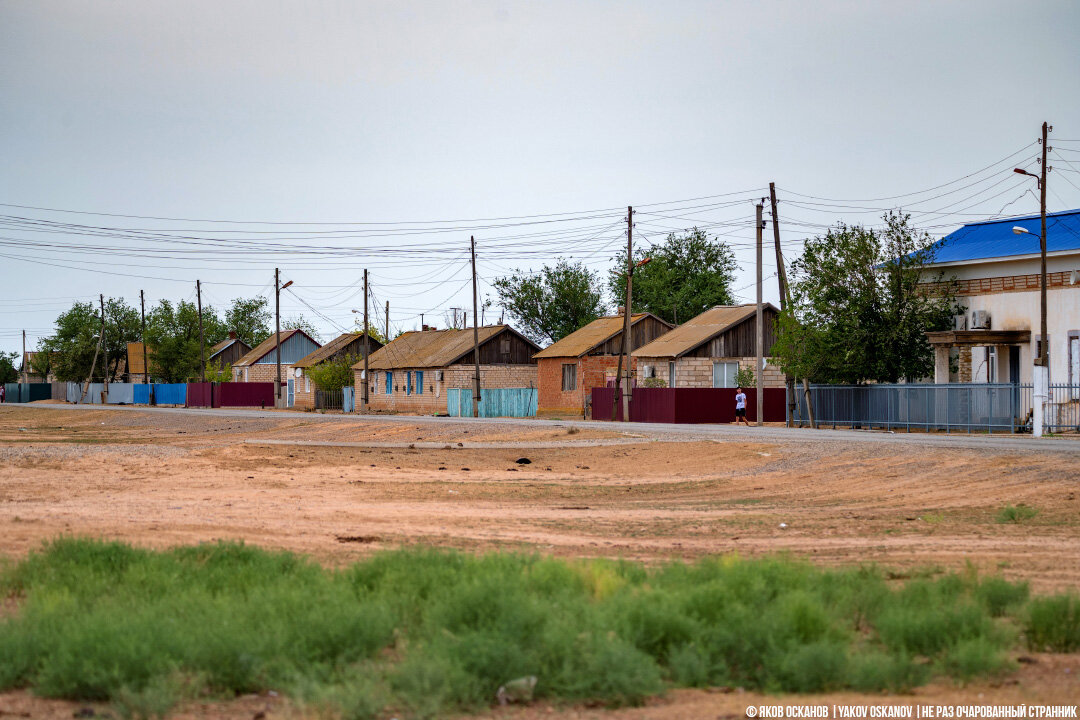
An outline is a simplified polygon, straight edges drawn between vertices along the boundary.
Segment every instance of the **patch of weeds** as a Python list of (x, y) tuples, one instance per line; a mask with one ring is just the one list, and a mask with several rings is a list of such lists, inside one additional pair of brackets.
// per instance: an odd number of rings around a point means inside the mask
[(986, 608), (993, 617), (1001, 617), (1006, 615), (1009, 611), (1017, 608), (1026, 602), (1029, 596), (1029, 588), (1026, 582), (1014, 584), (1007, 581), (1000, 577), (990, 577), (979, 583), (975, 590), (975, 596)]
[(1064, 653), (1077, 652), (1080, 648), (1080, 597), (1071, 593), (1032, 600), (1023, 629), (1030, 649)]
[(941, 660), (942, 669), (950, 676), (957, 680), (965, 683), (977, 678), (993, 677), (1012, 670), (1013, 664), (1000, 647), (986, 637), (977, 637), (959, 642), (948, 651)]
[(928, 524), (935, 525), (942, 523), (944, 519), (944, 514), (939, 512), (937, 513), (926, 513), (918, 517), (920, 520)]
[(996, 522), (1000, 524), (1020, 524), (1035, 517), (1038, 513), (1037, 509), (1021, 503), (1015, 506), (1011, 505), (1007, 505), (999, 511), (996, 517)]

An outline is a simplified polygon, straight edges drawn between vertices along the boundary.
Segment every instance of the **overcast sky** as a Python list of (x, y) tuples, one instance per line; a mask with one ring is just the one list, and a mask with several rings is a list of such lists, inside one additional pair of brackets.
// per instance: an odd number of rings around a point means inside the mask
[[(196, 277), (207, 283), (205, 301), (222, 308), (233, 297), (270, 291), (274, 265), (296, 285), (283, 295), (283, 315), (305, 314), (331, 339), (362, 305), (359, 268), (370, 267), (377, 302), (390, 301), (393, 326), (414, 328), (420, 312), (441, 327), (446, 308), (471, 306), (467, 260), (469, 234), (477, 235), (482, 296), (491, 294), (490, 281), (510, 268), (535, 269), (561, 255), (605, 271), (623, 236), (626, 205), (641, 209), (634, 239), (656, 243), (670, 230), (700, 223), (734, 244), (741, 267), (736, 287), (745, 301), (753, 301), (753, 199), (775, 180), (786, 253), (797, 254), (798, 240), (840, 220), (876, 222), (881, 208), (904, 203), (934, 234), (996, 214), (1037, 213), (1038, 202), (1011, 165), (1032, 168), (1041, 121), (1055, 125), (1051, 143), (1070, 164), (1052, 158), (1050, 210), (1080, 207), (1079, 2), (1043, 2), (280, 2), (276, 0), (185, 2), (66, 2), (0, 0), (0, 204), (177, 219), (153, 220), (0, 206), (0, 215), (108, 228), (98, 238), (15, 222), (0, 237), (0, 349), (16, 350), (24, 326), (32, 348), (71, 300), (121, 295), (130, 301), (193, 298)], [(226, 248), (130, 240), (130, 229), (169, 231)], [(240, 245), (258, 241), (309, 252), (293, 255)], [(545, 223), (491, 228), (527, 220), (472, 222), (515, 215)], [(273, 225), (256, 223), (399, 223), (391, 225)], [(777, 298), (774, 278), (766, 283), (766, 300)], [(776, 270), (770, 243), (764, 274)]]

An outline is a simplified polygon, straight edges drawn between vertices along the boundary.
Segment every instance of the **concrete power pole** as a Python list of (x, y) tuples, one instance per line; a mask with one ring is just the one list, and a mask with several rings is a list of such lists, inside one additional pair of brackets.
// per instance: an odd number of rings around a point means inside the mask
[(276, 353), (276, 374), (275, 405), (280, 407), (282, 378), (281, 373), (281, 349), (280, 326), (280, 289), (279, 269), (275, 267), (275, 276), (274, 280), (275, 290), (275, 331)]
[(764, 350), (763, 284), (762, 262), (763, 258), (763, 203), (759, 202), (756, 206), (756, 288), (756, 364), (755, 368), (756, 390), (756, 425), (763, 426), (764, 406), (763, 362)]
[(477, 306), (477, 282), (475, 256), (475, 238), (470, 236), (471, 250), (472, 274), (473, 306), (474, 367), (473, 418), (479, 418), (479, 405), (481, 397), (480, 365)]
[(149, 372), (148, 363), (148, 355), (145, 336), (145, 302), (144, 291), (140, 290), (141, 324), (141, 331), (140, 338), (142, 345), (144, 368), (144, 384), (148, 384)]
[(197, 301), (199, 328), (200, 350), (200, 370), (201, 382), (206, 383), (206, 367), (205, 350), (204, 335), (203, 318), (201, 302), (201, 281), (197, 279)]
[(364, 383), (362, 393), (362, 412), (367, 412), (369, 401), (370, 376), (369, 371), (368, 361), (370, 354), (369, 325), (368, 271), (365, 267), (364, 272), (364, 373)]
[(1049, 125), (1044, 121), (1041, 131), (1041, 169), (1039, 181), (1040, 191), (1040, 213), (1041, 221), (1040, 244), (1041, 261), (1040, 278), (1040, 334), (1038, 346), (1038, 355), (1034, 361), (1033, 374), (1033, 436), (1042, 437), (1045, 421), (1045, 410), (1048, 399), (1050, 379), (1049, 375), (1047, 301), (1047, 280), (1046, 257), (1047, 250), (1046, 233), (1046, 201), (1048, 168), (1047, 163)]

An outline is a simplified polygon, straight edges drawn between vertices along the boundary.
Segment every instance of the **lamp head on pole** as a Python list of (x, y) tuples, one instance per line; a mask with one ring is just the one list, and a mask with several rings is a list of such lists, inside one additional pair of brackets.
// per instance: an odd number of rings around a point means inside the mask
[(1014, 173), (1020, 174), (1032, 177), (1036, 179), (1038, 187), (1041, 187), (1041, 178), (1037, 175), (1023, 169), (1018, 168), (1014, 168)]
[(287, 288), (293, 284), (293, 281), (290, 280), (282, 285), (280, 289), (284, 289)]
[(1033, 234), (1027, 229), (1020, 226), (1015, 226), (1011, 229), (1013, 233), (1018, 235), (1025, 234)]

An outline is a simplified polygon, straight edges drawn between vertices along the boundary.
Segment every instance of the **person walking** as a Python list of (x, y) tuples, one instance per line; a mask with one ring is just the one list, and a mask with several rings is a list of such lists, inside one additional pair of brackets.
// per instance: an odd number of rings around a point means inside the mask
[(5, 396), (6, 394), (6, 389), (3, 384), (0, 384), (0, 403), (4, 403), (6, 398)]
[(749, 428), (749, 424), (746, 418), (746, 396), (742, 387), (738, 387), (735, 398), (736, 402), (736, 407), (735, 412), (736, 418), (735, 423), (738, 424), (740, 420)]

